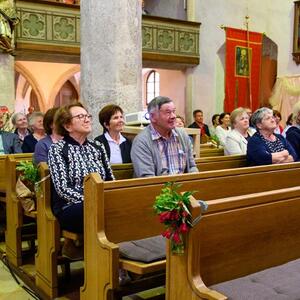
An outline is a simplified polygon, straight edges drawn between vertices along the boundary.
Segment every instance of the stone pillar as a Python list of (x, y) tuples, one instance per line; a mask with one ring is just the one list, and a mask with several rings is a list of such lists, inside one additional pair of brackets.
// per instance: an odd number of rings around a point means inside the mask
[(98, 120), (98, 113), (101, 108), (108, 103), (114, 103), (120, 105), (123, 109), (125, 113), (138, 111), (142, 109), (142, 95), (141, 91), (142, 85), (142, 59), (141, 26), (141, 2), (137, 0), (121, 0), (117, 1), (105, 0), (86, 0), (81, 2), (81, 100), (88, 108), (94, 117), (93, 128), (93, 137), (99, 134), (100, 126)]
[(15, 85), (14, 64), (14, 57), (8, 54), (0, 52), (0, 105), (3, 106), (3, 105), (7, 106), (10, 112), (14, 112), (15, 96)]
[[(195, 68), (188, 68), (186, 71), (186, 100), (185, 104), (186, 120), (186, 124), (191, 124), (193, 121), (192, 113), (195, 108), (194, 104), (195, 100), (194, 98), (195, 92), (194, 93), (195, 79), (195, 69), (198, 67), (193, 67)], [(195, 0), (187, 0), (187, 20), (190, 21), (196, 21), (195, 8), (196, 5)], [(201, 26), (200, 28), (200, 33), (201, 31)]]

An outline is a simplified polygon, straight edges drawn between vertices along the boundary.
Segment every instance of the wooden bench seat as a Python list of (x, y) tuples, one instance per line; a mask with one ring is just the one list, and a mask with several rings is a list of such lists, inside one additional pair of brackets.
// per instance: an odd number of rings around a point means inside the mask
[[(209, 204), (214, 203), (215, 199), (236, 196), (243, 198), (245, 193), (270, 191), (275, 187), (279, 189), (283, 187), (297, 186), (300, 172), (299, 163), (292, 164), (277, 165), (204, 172), (196, 174), (186, 174), (177, 176), (131, 179), (112, 182), (103, 182), (97, 174), (92, 174), (85, 180), (85, 201), (84, 206), (85, 221), (84, 242), (85, 268), (85, 283), (81, 290), (81, 299), (110, 299), (119, 288), (117, 274), (117, 270), (120, 265), (119, 242), (146, 238), (160, 233), (162, 228), (153, 212), (153, 204), (155, 196), (159, 194), (164, 183), (168, 181), (176, 181), (182, 185), (181, 190), (196, 190), (195, 198), (207, 200)], [(219, 226), (218, 235), (223, 234), (223, 225), (214, 220)], [(222, 252), (222, 244), (215, 247)], [(193, 299), (184, 297), (171, 299)], [(126, 262), (128, 267), (135, 263)], [(236, 232), (240, 228), (236, 225)], [(146, 264), (140, 267), (147, 268)], [(137, 272), (143, 272), (137, 268)]]
[[(226, 299), (229, 295), (233, 300), (244, 299), (249, 299), (249, 285), (254, 286), (251, 279), (262, 280), (257, 292), (254, 287), (251, 299), (262, 299), (267, 296), (271, 299), (277, 299), (278, 294), (271, 298), (272, 281), (280, 282), (280, 277), (283, 284), (277, 287), (277, 291), (282, 287), (279, 299), (298, 299), (287, 296), (292, 294), (296, 295), (300, 285), (294, 286), (286, 284), (287, 277), (281, 277), (288, 273), (287, 266), (278, 267), (280, 271), (285, 268), (285, 272), (267, 269), (298, 259), (298, 263), (293, 261), (292, 265), (297, 264), (298, 274), (293, 274), (292, 278), (299, 278), (300, 270), (299, 260), (300, 256), (300, 187), (291, 187), (276, 190), (219, 199), (209, 201), (209, 207), (198, 225), (191, 229), (186, 239), (186, 251), (184, 256), (180, 257), (172, 255), (168, 249), (167, 262), (167, 272), (166, 299), (213, 299), (217, 300)], [(268, 286), (269, 294), (258, 294), (260, 287), (264, 290), (263, 285)], [(255, 273), (255, 278), (250, 275), (250, 280), (238, 278)], [(289, 273), (295, 273), (295, 269), (291, 269)], [(256, 273), (265, 269), (264, 273)], [(228, 295), (221, 292), (228, 291)]]

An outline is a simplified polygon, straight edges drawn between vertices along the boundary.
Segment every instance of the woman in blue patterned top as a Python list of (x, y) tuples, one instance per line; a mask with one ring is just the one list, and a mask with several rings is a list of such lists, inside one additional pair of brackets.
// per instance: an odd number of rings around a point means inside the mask
[(62, 229), (79, 233), (83, 233), (83, 185), (84, 177), (89, 174), (95, 172), (99, 173), (104, 181), (115, 180), (104, 147), (101, 143), (96, 144), (93, 140), (86, 139), (92, 130), (91, 123), (92, 116), (86, 110), (81, 103), (75, 103), (60, 108), (55, 115), (54, 123), (57, 133), (63, 136), (62, 140), (52, 145), (49, 150), (48, 159), (49, 168), (54, 188), (52, 195), (52, 209), (55, 216), (57, 217)]
[(275, 164), (292, 162), (297, 160), (297, 155), (292, 147), (289, 143), (282, 135), (274, 133), (277, 126), (275, 119), (273, 115), (273, 111), (268, 108), (264, 107), (255, 111), (251, 118), (252, 124), (256, 127), (257, 131), (253, 136), (249, 139), (247, 147), (247, 158), (250, 165), (258, 165)]

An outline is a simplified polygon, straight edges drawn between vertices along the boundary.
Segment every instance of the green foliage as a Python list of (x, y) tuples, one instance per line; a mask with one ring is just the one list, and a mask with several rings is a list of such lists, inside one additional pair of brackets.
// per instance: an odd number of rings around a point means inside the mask
[(21, 161), (16, 168), (17, 170), (21, 172), (21, 180), (26, 180), (34, 184), (40, 180), (40, 178), (37, 167), (31, 162), (29, 161)]
[(212, 135), (210, 138), (212, 143), (216, 145), (218, 148), (220, 144), (220, 141), (217, 135)]

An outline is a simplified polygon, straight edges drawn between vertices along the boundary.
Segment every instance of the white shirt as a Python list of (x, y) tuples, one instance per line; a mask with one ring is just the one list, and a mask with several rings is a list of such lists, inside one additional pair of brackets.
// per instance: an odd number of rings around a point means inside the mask
[(120, 141), (119, 145), (115, 140), (113, 140), (107, 131), (106, 131), (104, 135), (108, 142), (110, 149), (110, 163), (113, 164), (121, 164), (123, 163), (121, 153), (120, 145), (127, 140), (120, 134)]
[(224, 147), (225, 146), (226, 138), (228, 134), (231, 130), (230, 126), (229, 128), (228, 126), (228, 130), (222, 129), (224, 128), (220, 125), (219, 124), (216, 128), (216, 134), (219, 139), (220, 143), (220, 145)]

